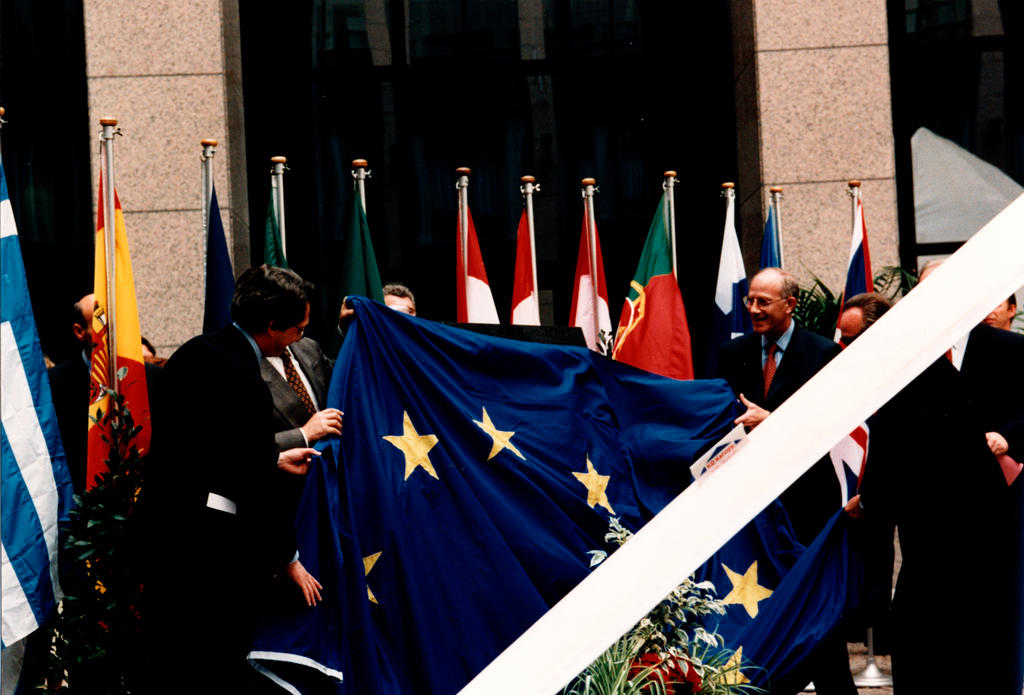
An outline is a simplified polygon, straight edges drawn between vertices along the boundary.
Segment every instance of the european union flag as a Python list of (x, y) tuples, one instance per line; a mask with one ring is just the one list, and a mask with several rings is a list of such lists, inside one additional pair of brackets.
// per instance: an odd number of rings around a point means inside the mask
[(858, 607), (863, 586), (863, 564), (856, 535), (856, 522), (840, 511), (830, 521), (806, 550), (795, 538), (783, 507), (777, 500), (735, 536), (696, 573), (698, 580), (710, 579), (715, 585), (718, 596), (726, 605), (727, 613), (715, 627), (723, 637), (727, 647), (736, 651), (740, 659), (754, 666), (740, 670), (739, 682), (748, 682), (776, 693), (799, 692), (811, 678), (809, 658), (819, 644), (841, 625), (844, 618)]
[(685, 487), (695, 456), (729, 430), (739, 412), (732, 391), (723, 380), (677, 381), (643, 372), (585, 349), (525, 343), (480, 335), (400, 314), (368, 300), (355, 298), (356, 319), (346, 333), (327, 402), (345, 412), (344, 436), (332, 442), (308, 479), (297, 522), (301, 561), (324, 586), (322, 604), (307, 609), (295, 587), (283, 583), (267, 607), (249, 659), (271, 677), (303, 690), (313, 677), (340, 679), (343, 692), (455, 693), (589, 572), (588, 550), (603, 547), (610, 515), (636, 530)]

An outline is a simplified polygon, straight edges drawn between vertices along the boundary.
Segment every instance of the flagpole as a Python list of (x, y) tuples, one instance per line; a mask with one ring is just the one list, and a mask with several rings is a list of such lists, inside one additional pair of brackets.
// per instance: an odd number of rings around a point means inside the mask
[[(6, 121), (3, 117), (5, 113), (5, 109), (0, 105), (0, 133), (2, 133), (2, 129)], [(0, 140), (0, 163), (2, 163), (2, 140)]]
[(726, 199), (726, 217), (727, 221), (731, 210), (734, 216), (735, 192), (735, 184), (732, 182), (725, 182), (721, 184), (721, 196)]
[(678, 281), (677, 264), (676, 241), (676, 225), (674, 199), (674, 187), (677, 175), (675, 171), (670, 170), (663, 173), (665, 180), (663, 183), (663, 188), (666, 193), (666, 208), (664, 217), (666, 221), (666, 232), (672, 253), (672, 267), (673, 275)]
[(851, 235), (856, 228), (857, 224), (858, 201), (859, 202), (861, 195), (861, 181), (857, 180), (850, 180), (848, 183), (848, 190), (852, 203), (852, 218)]
[(588, 257), (591, 279), (593, 299), (595, 345), (600, 345), (599, 296), (596, 250), (596, 223), (594, 213), (594, 193), (599, 190), (596, 186), (595, 178), (584, 178), (581, 183), (588, 226)]
[(462, 269), (461, 268), (465, 296), (463, 297), (468, 315), (469, 302), (468, 257), (468, 177), (471, 172), (469, 167), (460, 167), (455, 170), (458, 176), (456, 187), (458, 191), (459, 219)]
[(780, 187), (770, 187), (770, 206), (774, 208), (775, 225), (776, 239), (778, 244), (779, 260), (779, 268), (784, 267), (783, 241), (781, 220), (780, 205), (783, 189)]
[(353, 169), (351, 173), (355, 182), (355, 186), (359, 196), (365, 217), (366, 211), (365, 180), (371, 177), (371, 172), (368, 168), (368, 162), (364, 159), (355, 159), (352, 163)]
[(287, 159), (283, 156), (275, 156), (271, 158), (272, 166), (272, 193), (275, 197), (275, 205), (277, 212), (278, 231), (280, 235), (281, 243), (282, 261), (287, 262), (285, 219), (285, 208), (283, 175), (286, 168)]
[(204, 289), (208, 282), (207, 273), (209, 242), (209, 232), (212, 201), (213, 177), (213, 159), (218, 141), (214, 139), (204, 139), (200, 141), (202, 146), (201, 163), (203, 207), (203, 220), (202, 224), (204, 243), (204, 261), (203, 265), (204, 275)]
[(532, 197), (533, 193), (540, 190), (540, 186), (536, 182), (535, 177), (527, 175), (522, 177), (520, 190), (524, 196), (530, 243), (531, 257), (532, 285), (534, 298), (538, 303), (539, 309), (539, 292), (537, 280), (536, 253), (535, 242), (534, 215)]
[(106, 305), (104, 309), (106, 316), (106, 339), (108, 358), (108, 387), (116, 394), (119, 390), (116, 377), (117, 371), (116, 328), (116, 277), (115, 270), (116, 224), (113, 142), (114, 134), (120, 134), (116, 118), (104, 117), (99, 120), (102, 127), (101, 140), (101, 148), (103, 153), (104, 185), (104, 234), (106, 265)]

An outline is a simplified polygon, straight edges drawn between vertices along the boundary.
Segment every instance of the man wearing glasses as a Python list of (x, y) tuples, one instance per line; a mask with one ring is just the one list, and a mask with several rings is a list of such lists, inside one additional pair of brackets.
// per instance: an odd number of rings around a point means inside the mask
[[(725, 343), (720, 349), (716, 376), (727, 379), (747, 410), (734, 421), (752, 430), (799, 389), (840, 351), (840, 346), (797, 325), (791, 316), (797, 302), (798, 285), (790, 274), (780, 268), (764, 268), (752, 279), (748, 296), (744, 298), (753, 326), (753, 332)], [(828, 456), (817, 462), (779, 497), (786, 510), (798, 539), (803, 545), (809, 545), (837, 509), (841, 490)], [(811, 673), (817, 692), (827, 695), (856, 695), (857, 691), (850, 675), (845, 643), (839, 635), (821, 642)]]

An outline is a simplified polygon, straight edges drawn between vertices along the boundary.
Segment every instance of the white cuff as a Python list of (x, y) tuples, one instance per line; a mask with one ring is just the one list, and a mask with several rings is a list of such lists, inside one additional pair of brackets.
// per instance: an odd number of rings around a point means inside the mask
[(206, 506), (232, 515), (237, 515), (237, 504), (228, 498), (213, 492), (209, 492), (208, 498)]

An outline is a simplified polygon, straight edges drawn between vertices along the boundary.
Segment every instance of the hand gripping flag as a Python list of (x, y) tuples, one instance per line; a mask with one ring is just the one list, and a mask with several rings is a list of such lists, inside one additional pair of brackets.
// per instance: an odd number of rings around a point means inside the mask
[(342, 288), (341, 297), (352, 295), (365, 296), (383, 302), (382, 284), (364, 209), (358, 194), (353, 198), (352, 215), (345, 243), (345, 248), (341, 272)]
[(639, 263), (624, 304), (614, 344), (613, 358), (651, 372), (678, 379), (692, 379), (694, 375), (689, 331), (682, 296), (672, 268), (672, 255), (665, 224), (665, 193), (655, 213)]
[(72, 500), (71, 482), (60, 437), (47, 374), (34, 319), (18, 237), (3, 169), (0, 164), (0, 345), (3, 368), (0, 441), (2, 465), (0, 476), (0, 532), (2, 538), (2, 645), (5, 650), (32, 632), (45, 621), (63, 596), (58, 579), (58, 524), (67, 522)]
[(287, 582), (270, 598), (250, 659), (304, 691), (312, 675), (343, 680), (350, 692), (454, 693), (589, 572), (588, 550), (608, 547), (603, 539), (613, 514), (635, 530), (684, 488), (697, 453), (727, 432), (740, 409), (724, 380), (680, 381), (657, 376), (601, 357), (583, 348), (542, 345), (485, 336), (392, 312), (377, 303), (356, 298), (356, 318), (345, 337), (327, 401), (347, 413), (345, 435), (331, 443), (311, 473), (296, 523), (303, 565), (324, 585), (323, 604), (307, 609), (295, 586)]
[[(569, 325), (582, 328), (588, 348), (605, 354), (608, 350), (612, 335), (612, 330), (608, 302), (608, 296), (599, 239), (595, 229), (595, 247), (596, 269), (590, 268), (590, 258), (587, 205), (584, 201), (583, 223), (574, 283), (574, 288), (570, 312)], [(594, 281), (595, 269), (597, 278), (596, 307), (595, 304)]]
[(205, 296), (203, 332), (208, 333), (231, 324), (230, 309), (234, 286), (234, 277), (215, 190), (213, 187), (211, 195), (210, 214), (207, 235), (205, 278)]
[(111, 399), (104, 389), (111, 388), (109, 367), (111, 362), (107, 337), (110, 324), (107, 278), (106, 235), (113, 230), (115, 241), (114, 261), (115, 267), (114, 306), (117, 314), (114, 318), (117, 391), (125, 396), (125, 406), (130, 409), (135, 423), (141, 430), (133, 442), (142, 454), (148, 452), (151, 433), (150, 414), (134, 282), (122, 210), (115, 190), (114, 230), (108, 229), (104, 206), (103, 180), (100, 176), (95, 249), (94, 284), (95, 305), (91, 328), (94, 345), (91, 361), (91, 379), (87, 447), (88, 445), (86, 489), (95, 486), (97, 475), (107, 470), (106, 460), (109, 454), (110, 426), (108, 419)]
[(749, 314), (743, 304), (743, 298), (747, 292), (748, 288), (742, 254), (735, 228), (734, 200), (730, 195), (727, 199), (727, 206), (712, 320), (711, 341), (709, 348), (707, 374), (714, 374), (719, 348), (727, 341), (751, 331), (752, 327)]
[(514, 280), (511, 325), (540, 325), (538, 291), (534, 284), (533, 263), (533, 252), (527, 214), (524, 209), (519, 222), (517, 236), (517, 251)]
[[(871, 267), (868, 241), (862, 203), (859, 195), (856, 200), (856, 208), (852, 233), (847, 275), (843, 294), (840, 302), (839, 315), (841, 316), (846, 299), (873, 289), (873, 277)], [(837, 325), (835, 333), (835, 341), (839, 340), (841, 333)]]
[(471, 214), (467, 206), (466, 217), (468, 221), (466, 264), (468, 271), (464, 271), (461, 226), (461, 218), (457, 222), (457, 320), (461, 323), (500, 323), (487, 278)]

